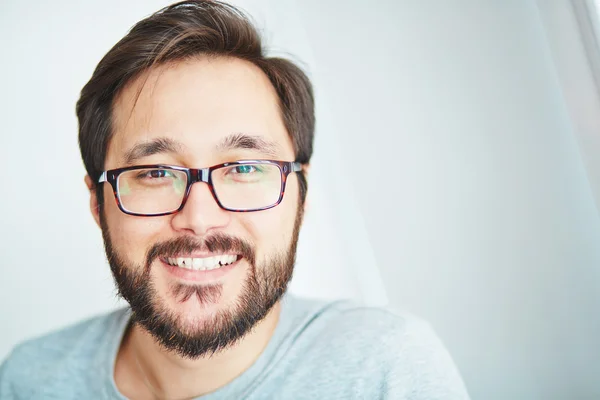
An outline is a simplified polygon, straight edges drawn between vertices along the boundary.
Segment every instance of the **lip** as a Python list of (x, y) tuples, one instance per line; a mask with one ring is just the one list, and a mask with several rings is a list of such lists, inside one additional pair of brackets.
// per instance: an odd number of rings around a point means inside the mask
[(210, 283), (220, 279), (226, 275), (232, 270), (238, 266), (243, 257), (239, 257), (234, 263), (215, 269), (202, 271), (198, 270), (194, 270), (173, 266), (167, 263), (161, 258), (159, 256), (159, 261), (170, 274), (182, 280), (205, 283)]

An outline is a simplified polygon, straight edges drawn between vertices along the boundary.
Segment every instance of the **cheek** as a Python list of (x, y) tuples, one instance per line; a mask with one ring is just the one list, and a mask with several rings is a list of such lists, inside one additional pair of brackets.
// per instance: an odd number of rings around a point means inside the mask
[(160, 233), (168, 229), (168, 220), (164, 217), (146, 218), (127, 215), (121, 212), (115, 202), (112, 192), (108, 193), (110, 197), (105, 197), (105, 209), (106, 221), (108, 226), (113, 247), (121, 256), (127, 260), (137, 263), (144, 263), (146, 253), (149, 247), (159, 241)]
[(298, 193), (297, 189), (288, 185), (283, 201), (277, 206), (268, 210), (250, 213), (241, 214), (242, 222), (251, 239), (256, 246), (256, 250), (259, 255), (281, 249), (288, 246), (292, 236), (298, 205)]

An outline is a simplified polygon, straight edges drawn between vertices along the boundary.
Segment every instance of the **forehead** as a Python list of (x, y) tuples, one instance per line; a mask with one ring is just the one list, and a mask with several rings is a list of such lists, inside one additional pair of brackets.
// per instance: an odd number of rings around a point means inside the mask
[[(235, 156), (230, 148), (225, 150), (221, 143), (233, 135), (246, 135), (260, 139), (265, 143), (273, 144), (271, 155), (292, 161), (294, 154), (291, 140), (282, 120), (277, 95), (272, 85), (266, 76), (259, 68), (248, 62), (232, 58), (200, 58), (157, 67), (143, 74), (125, 87), (113, 104), (113, 135), (107, 152), (106, 163), (107, 168), (117, 168), (126, 162), (126, 157), (136, 145), (164, 139), (172, 140), (182, 145), (176, 148), (179, 163), (196, 164), (191, 166), (206, 166), (213, 163), (233, 161), (225, 158)], [(250, 157), (252, 151), (246, 148), (244, 155)]]

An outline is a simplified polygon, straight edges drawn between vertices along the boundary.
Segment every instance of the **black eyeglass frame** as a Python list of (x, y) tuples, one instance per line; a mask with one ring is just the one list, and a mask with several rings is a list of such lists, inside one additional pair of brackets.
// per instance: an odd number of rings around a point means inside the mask
[[(298, 172), (302, 171), (302, 164), (298, 162), (294, 162), (273, 160), (242, 160), (238, 161), (224, 163), (205, 168), (197, 169), (171, 165), (159, 164), (140, 165), (120, 168), (104, 171), (98, 179), (98, 183), (108, 182), (112, 187), (114, 196), (118, 207), (123, 213), (134, 216), (154, 217), (175, 214), (183, 209), (187, 201), (192, 185), (197, 182), (203, 182), (207, 184), (210, 190), (212, 195), (219, 207), (227, 211), (236, 212), (251, 212), (267, 210), (280, 204), (283, 198), (288, 177), (290, 173)], [(185, 172), (187, 176), (187, 183), (186, 188), (182, 202), (179, 208), (173, 211), (163, 213), (149, 214), (131, 212), (123, 207), (119, 196), (117, 184), (119, 175), (124, 172), (134, 170), (151, 168), (167, 168)], [(224, 207), (215, 192), (212, 180), (212, 171), (226, 167), (242, 165), (255, 165), (257, 164), (270, 164), (278, 167), (281, 174), (281, 185), (279, 199), (273, 204), (262, 208), (254, 209), (235, 209)]]

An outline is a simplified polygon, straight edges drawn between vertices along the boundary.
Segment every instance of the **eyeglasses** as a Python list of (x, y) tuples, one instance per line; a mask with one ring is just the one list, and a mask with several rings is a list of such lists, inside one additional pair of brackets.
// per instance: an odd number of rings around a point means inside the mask
[(162, 216), (176, 213), (182, 210), (188, 198), (192, 184), (203, 181), (208, 185), (217, 204), (224, 210), (238, 212), (260, 211), (275, 207), (282, 201), (288, 175), (302, 170), (301, 163), (269, 160), (245, 160), (225, 163), (202, 169), (194, 169), (169, 165), (144, 165), (108, 170), (101, 174), (98, 183), (107, 182), (111, 184), (119, 209), (126, 214), (137, 216)]

